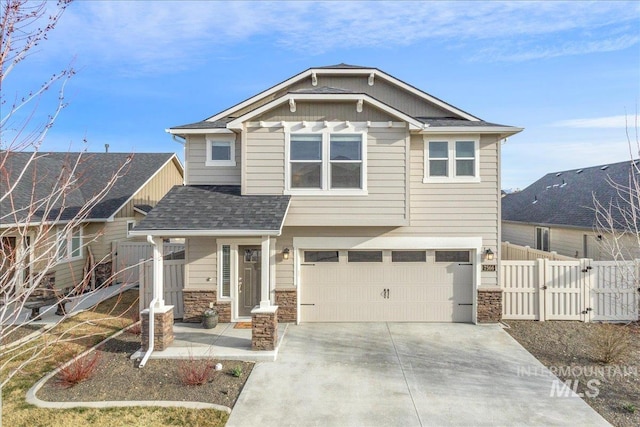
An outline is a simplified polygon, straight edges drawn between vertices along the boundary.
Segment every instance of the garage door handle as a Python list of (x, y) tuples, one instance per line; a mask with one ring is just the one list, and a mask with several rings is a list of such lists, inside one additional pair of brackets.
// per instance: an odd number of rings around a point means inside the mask
[(474, 304), (470, 303), (460, 303), (457, 305), (462, 306), (471, 306)]
[(302, 303), (299, 305), (304, 306), (315, 306), (315, 304), (306, 304)]

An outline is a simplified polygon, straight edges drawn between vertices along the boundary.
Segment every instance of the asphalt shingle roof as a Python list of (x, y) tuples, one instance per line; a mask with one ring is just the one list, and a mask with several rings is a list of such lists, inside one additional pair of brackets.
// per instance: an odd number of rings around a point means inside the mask
[[(26, 166), (33, 153), (29, 152), (1, 151), (0, 156), (0, 165), (3, 165), (0, 176), (0, 194), (7, 194), (9, 187), (18, 182), (11, 195), (0, 202), (0, 226), (13, 224), (24, 221), (29, 207), (33, 205), (33, 200), (44, 200), (49, 199), (53, 188), (59, 188), (59, 178), (62, 173), (69, 171), (81, 156), (74, 174), (77, 185), (55, 204), (45, 219), (43, 210), (36, 211), (30, 220), (36, 222), (43, 220), (64, 220), (72, 219), (87, 201), (103, 190), (110, 179), (125, 164), (111, 190), (88, 212), (87, 219), (108, 219), (163, 165), (175, 154), (169, 153), (113, 153), (39, 152), (35, 160)], [(18, 180), (25, 167), (27, 172)]]
[(192, 186), (174, 186), (147, 216), (135, 227), (136, 231), (184, 230), (193, 231), (209, 230), (214, 231), (230, 230), (237, 231), (245, 230), (279, 231), (283, 224), (291, 196), (285, 195), (241, 195), (240, 186), (194, 185)]
[(619, 200), (617, 192), (611, 184), (611, 181), (621, 184), (628, 183), (633, 170), (631, 161), (617, 163), (549, 173), (526, 188), (519, 192), (509, 194), (502, 198), (502, 220), (536, 224), (573, 226), (584, 228), (591, 228), (595, 226), (594, 195), (600, 203), (607, 204)]

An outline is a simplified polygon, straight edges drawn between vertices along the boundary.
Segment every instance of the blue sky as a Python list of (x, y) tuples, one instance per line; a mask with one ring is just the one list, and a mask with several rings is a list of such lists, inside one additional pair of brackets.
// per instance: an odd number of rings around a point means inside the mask
[[(342, 62), (378, 68), (483, 119), (526, 128), (524, 132), (509, 139), (503, 147), (502, 170), (503, 188), (525, 187), (547, 172), (627, 160), (630, 156), (625, 129), (625, 116), (629, 117), (632, 141), (636, 140), (634, 125), (640, 99), (640, 2), (351, 2), (329, 3), (303, 2), (83, 2), (72, 3), (47, 41), (4, 82), (4, 94), (33, 89), (54, 72), (72, 63), (77, 73), (65, 88), (66, 106), (41, 149), (58, 151), (77, 150), (103, 151), (106, 142), (112, 151), (137, 152), (181, 152), (181, 147), (164, 132), (166, 128), (203, 119), (308, 68)], [(36, 119), (50, 112), (54, 92), (40, 103)]]

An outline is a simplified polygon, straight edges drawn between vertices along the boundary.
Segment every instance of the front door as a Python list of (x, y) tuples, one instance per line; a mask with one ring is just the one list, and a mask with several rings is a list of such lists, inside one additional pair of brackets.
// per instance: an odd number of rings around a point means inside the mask
[(251, 317), (251, 311), (260, 301), (261, 273), (261, 246), (239, 246), (238, 251), (239, 264), (238, 279), (238, 317)]

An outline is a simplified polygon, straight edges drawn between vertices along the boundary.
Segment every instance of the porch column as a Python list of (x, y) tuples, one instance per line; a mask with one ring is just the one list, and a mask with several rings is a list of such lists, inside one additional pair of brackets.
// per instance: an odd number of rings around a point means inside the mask
[(151, 242), (153, 246), (153, 292), (152, 299), (157, 299), (156, 308), (164, 308), (164, 303), (163, 274), (164, 273), (163, 262), (163, 239), (159, 237), (153, 237)]
[(270, 295), (270, 258), (271, 251), (270, 250), (270, 236), (263, 236), (261, 244), (261, 288), (260, 307), (263, 308), (271, 306)]

